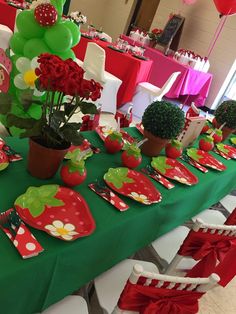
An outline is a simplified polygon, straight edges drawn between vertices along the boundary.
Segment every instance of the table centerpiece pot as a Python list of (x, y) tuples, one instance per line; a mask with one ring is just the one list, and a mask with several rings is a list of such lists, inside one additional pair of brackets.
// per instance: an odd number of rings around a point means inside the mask
[(149, 45), (152, 49), (153, 47), (154, 49), (157, 44), (161, 34), (164, 31), (161, 29), (153, 28), (151, 32), (148, 32), (148, 37), (149, 35), (150, 41)]
[[(28, 163), (27, 168), (31, 175), (41, 179), (47, 179), (52, 177), (57, 171), (67, 151), (71, 144), (78, 145), (82, 144), (83, 138), (80, 132), (81, 122), (70, 122), (74, 114), (80, 112), (83, 114), (97, 114), (97, 108), (95, 104), (86, 100), (95, 101), (100, 98), (102, 86), (93, 80), (88, 80), (84, 79), (84, 70), (71, 59), (63, 60), (58, 56), (47, 53), (40, 55), (37, 61), (38, 65), (35, 70), (35, 89), (45, 94), (40, 98), (33, 97), (34, 90), (30, 90), (22, 91), (21, 96), (22, 101), (28, 109), (31, 105), (37, 106), (39, 114), (38, 118), (23, 118), (12, 113), (10, 103), (2, 111), (0, 107), (0, 113), (5, 113), (8, 126), (21, 129), (20, 138), (29, 137), (29, 146)], [(0, 97), (3, 102), (5, 98), (9, 101), (9, 94), (1, 94)]]
[(151, 157), (158, 156), (161, 151), (171, 139), (175, 139), (179, 135), (182, 130), (184, 126), (184, 113), (181, 109), (174, 105), (168, 102), (164, 101), (156, 101), (147, 107), (144, 113), (142, 118), (142, 122), (144, 129), (144, 137), (148, 139), (141, 147), (142, 153), (146, 155)]
[(219, 128), (223, 125), (222, 129), (223, 141), (228, 138), (230, 134), (234, 133), (236, 130), (236, 101), (232, 100), (228, 100), (221, 103), (219, 107), (216, 109), (215, 114), (215, 119), (216, 127)]

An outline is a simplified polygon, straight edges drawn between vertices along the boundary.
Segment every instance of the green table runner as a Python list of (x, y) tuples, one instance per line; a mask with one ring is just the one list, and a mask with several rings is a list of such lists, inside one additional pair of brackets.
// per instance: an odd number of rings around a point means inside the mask
[[(121, 196), (130, 207), (128, 211), (121, 213), (89, 189), (88, 184), (97, 179), (101, 179), (109, 167), (121, 167), (120, 154), (109, 155), (104, 152), (103, 144), (95, 132), (85, 132), (85, 137), (89, 139), (93, 145), (98, 146), (102, 149), (102, 153), (93, 156), (86, 161), (86, 166), (88, 174), (86, 181), (81, 185), (75, 188), (86, 199), (96, 223), (96, 231), (88, 237), (78, 239), (73, 242), (65, 242), (52, 237), (41, 231), (31, 228), (32, 233), (46, 250), (38, 256), (24, 261), (4, 233), (0, 230), (0, 281), (1, 291), (0, 295), (1, 313), (10, 314), (30, 314), (41, 311), (82, 286), (96, 276), (151, 242), (161, 235), (167, 232), (216, 202), (236, 187), (236, 162), (231, 160), (227, 161), (221, 157), (214, 154), (216, 158), (222, 161), (227, 166), (227, 170), (222, 173), (210, 170), (206, 175), (191, 166), (187, 166), (199, 179), (199, 183), (195, 186), (190, 187), (175, 183), (176, 187), (172, 190), (166, 189), (158, 183), (152, 181), (162, 194), (163, 198), (161, 203), (148, 206), (143, 205)], [(8, 168), (0, 173), (0, 210), (5, 211), (13, 205), (16, 198), (30, 186), (39, 186), (45, 184), (63, 184), (58, 174), (51, 180), (41, 180), (31, 177), (26, 170), (28, 144), (28, 140), (21, 140), (14, 138), (7, 138), (7, 143), (24, 156), (24, 160), (10, 164)], [(141, 136), (135, 128), (129, 128), (129, 133), (136, 137)], [(150, 158), (145, 157), (138, 170), (150, 162)]]

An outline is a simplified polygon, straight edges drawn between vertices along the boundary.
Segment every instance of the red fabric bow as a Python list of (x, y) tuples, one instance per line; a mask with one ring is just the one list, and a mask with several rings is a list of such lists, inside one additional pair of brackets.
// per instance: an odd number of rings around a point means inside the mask
[(158, 288), (151, 286), (142, 286), (138, 284), (132, 284), (128, 281), (120, 297), (118, 304), (119, 308), (123, 310), (137, 311), (141, 314), (194, 314), (198, 312), (198, 300), (204, 293), (190, 291), (186, 291), (171, 289)]
[[(225, 273), (231, 271), (226, 265), (228, 264), (228, 259), (227, 257), (228, 253), (236, 255), (236, 241), (235, 237), (225, 236), (214, 234), (198, 232), (191, 231), (179, 250), (178, 254), (184, 256), (190, 256), (197, 261), (199, 261), (185, 276), (192, 277), (207, 277), (213, 273), (213, 272), (217, 272), (218, 265), (217, 267), (218, 262), (223, 265), (225, 269)], [(225, 276), (221, 273), (221, 279)], [(233, 272), (236, 274), (236, 271)]]

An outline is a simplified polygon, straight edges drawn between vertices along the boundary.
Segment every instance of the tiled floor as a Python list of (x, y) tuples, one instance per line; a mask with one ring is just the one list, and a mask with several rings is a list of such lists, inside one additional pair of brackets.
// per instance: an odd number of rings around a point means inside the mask
[[(236, 290), (236, 277), (226, 288), (218, 287), (208, 292), (200, 301), (200, 308), (199, 313), (202, 314), (236, 314), (236, 300), (235, 296)], [(116, 128), (116, 122), (114, 119), (113, 115), (109, 114), (102, 114), (100, 122), (101, 125), (108, 125)], [(93, 296), (91, 305), (90, 314), (98, 314), (102, 313), (98, 306), (97, 299), (96, 301), (96, 296)], [(8, 135), (7, 134), (3, 126), (0, 125), (0, 136)], [(80, 118), (78, 116), (74, 118), (74, 121), (78, 121)], [(236, 267), (236, 262), (231, 267)], [(235, 208), (236, 206), (236, 200), (235, 202)], [(233, 195), (236, 194), (234, 191)]]

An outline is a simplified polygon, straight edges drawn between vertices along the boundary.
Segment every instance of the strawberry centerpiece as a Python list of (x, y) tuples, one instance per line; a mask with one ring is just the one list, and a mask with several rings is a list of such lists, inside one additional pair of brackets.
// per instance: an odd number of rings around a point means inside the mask
[(0, 150), (0, 171), (4, 170), (9, 165), (9, 161), (7, 156), (6, 153)]
[(137, 144), (127, 144), (124, 149), (125, 149), (121, 155), (122, 163), (125, 166), (129, 168), (134, 168), (138, 166), (142, 161), (141, 151)]
[(200, 139), (199, 144), (199, 148), (204, 151), (209, 151), (213, 149), (214, 147), (214, 139), (210, 136), (205, 136), (205, 137)]
[(104, 144), (106, 148), (107, 152), (113, 154), (120, 151), (122, 149), (123, 145), (122, 134), (119, 132), (114, 131), (105, 138)]
[(201, 134), (207, 133), (211, 128), (211, 124), (210, 126), (209, 122), (206, 122), (204, 126), (201, 131)]
[(42, 26), (45, 27), (53, 26), (57, 21), (58, 15), (56, 9), (52, 4), (48, 3), (42, 3), (35, 8), (34, 13), (35, 20)]
[(165, 152), (167, 157), (175, 159), (181, 156), (183, 151), (183, 146), (181, 142), (177, 140), (172, 140), (171, 142), (167, 144), (165, 148)]
[(215, 133), (212, 135), (214, 142), (215, 143), (220, 143), (223, 139), (223, 134), (221, 130), (219, 129), (215, 129), (213, 132)]

